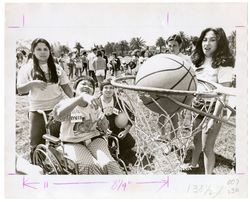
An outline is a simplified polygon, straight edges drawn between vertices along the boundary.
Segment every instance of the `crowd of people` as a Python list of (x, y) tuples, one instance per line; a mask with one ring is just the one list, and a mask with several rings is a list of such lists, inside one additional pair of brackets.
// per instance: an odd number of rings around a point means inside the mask
[[(183, 54), (182, 45), (182, 40), (180, 36), (175, 34), (169, 37), (166, 42), (168, 49), (163, 52), (152, 51), (147, 47), (141, 50), (137, 49), (133, 50), (130, 54), (124, 57), (118, 56), (116, 52), (112, 52), (112, 55), (107, 56), (104, 49), (93, 48), (89, 51), (81, 50), (82, 51), (74, 50), (76, 51), (65, 52), (61, 53), (58, 57), (52, 52), (51, 53), (53, 57), (55, 63), (61, 66), (65, 72), (68, 77), (70, 81), (75, 81), (79, 76), (87, 75), (93, 78), (97, 87), (104, 79), (115, 76), (113, 77), (128, 75), (136, 75), (139, 68), (146, 60), (156, 54), (163, 53), (175, 54), (186, 59), (191, 63), (190, 56)], [(16, 55), (16, 67), (17, 71), (25, 64), (29, 62), (32, 58), (32, 52), (18, 51)], [(196, 40), (190, 45), (194, 46)], [(194, 47), (190, 47), (190, 49), (194, 49)]]
[[(17, 55), (17, 67), (18, 71), (17, 82), (17, 87), (18, 93), (23, 94), (29, 93), (29, 107), (31, 158), (33, 152), (37, 145), (44, 142), (42, 136), (45, 132), (45, 128), (43, 118), (41, 114), (37, 113), (37, 110), (43, 110), (48, 114), (52, 114), (61, 127), (60, 133), (56, 136), (66, 143), (65, 151), (81, 163), (81, 174), (121, 174), (122, 172), (108, 150), (108, 144), (102, 137), (97, 127), (101, 127), (103, 131), (109, 129), (119, 137), (119, 141), (121, 145), (121, 156), (126, 164), (134, 163), (135, 154), (132, 149), (136, 144), (135, 140), (129, 132), (132, 125), (130, 122), (127, 127), (120, 129), (114, 125), (114, 119), (121, 111), (116, 103), (119, 98), (115, 97), (113, 87), (110, 82), (110, 77), (118, 77), (124, 75), (135, 75), (142, 64), (154, 54), (148, 50), (134, 50), (129, 60), (119, 57), (115, 51), (109, 58), (105, 54), (105, 50), (94, 48), (88, 54), (87, 51), (63, 53), (58, 59), (53, 54), (49, 42), (44, 39), (39, 38), (32, 41), (30, 57), (25, 60), (23, 56), (19, 53)], [(234, 58), (230, 52), (227, 39), (224, 30), (221, 28), (215, 29), (209, 28), (202, 31), (191, 56), (184, 55), (181, 49), (182, 41), (180, 36), (175, 34), (169, 37), (166, 41), (169, 48), (167, 53), (178, 55), (184, 59), (197, 70), (197, 77), (204, 78), (228, 87), (232, 86), (233, 76)], [(200, 154), (203, 150), (204, 158), (205, 174), (212, 174), (214, 166), (215, 157), (214, 152), (214, 144), (220, 129), (221, 123), (211, 119), (205, 129), (201, 133), (196, 135), (194, 139), (194, 147), (192, 159), (190, 165), (191, 169), (199, 167), (198, 160)], [(222, 111), (221, 103), (215, 103), (213, 115), (219, 116)], [(102, 96), (97, 99), (94, 94), (96, 88), (99, 88)], [(101, 149), (101, 154), (96, 151)]]

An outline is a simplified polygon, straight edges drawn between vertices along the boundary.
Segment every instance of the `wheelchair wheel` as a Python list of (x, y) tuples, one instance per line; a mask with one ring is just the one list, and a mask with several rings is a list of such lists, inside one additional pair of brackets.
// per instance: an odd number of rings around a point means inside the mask
[(118, 158), (116, 159), (115, 159), (118, 163), (121, 168), (125, 173), (127, 175), (128, 175), (128, 171), (126, 165), (122, 159)]
[(40, 166), (43, 170), (44, 174), (51, 175), (55, 175), (62, 174), (63, 172), (63, 170), (59, 162), (53, 153), (44, 145), (38, 145), (33, 154), (33, 160), (34, 164)]

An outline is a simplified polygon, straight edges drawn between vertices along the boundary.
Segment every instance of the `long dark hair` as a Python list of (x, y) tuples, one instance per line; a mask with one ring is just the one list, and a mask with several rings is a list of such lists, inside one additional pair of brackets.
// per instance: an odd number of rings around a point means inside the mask
[[(58, 77), (56, 69), (56, 65), (55, 65), (53, 57), (51, 53), (51, 47), (48, 41), (42, 38), (38, 38), (34, 40), (31, 45), (31, 51), (33, 55), (33, 63), (32, 78), (35, 80), (41, 80), (46, 82), (57, 83), (58, 81)], [(48, 67), (49, 79), (47, 80), (45, 76), (45, 74), (42, 70), (39, 65), (39, 61), (38, 60), (34, 54), (35, 47), (36, 47), (38, 43), (43, 43), (48, 47), (49, 51), (50, 51), (48, 60), (47, 61)]]
[(200, 67), (204, 63), (205, 59), (205, 57), (204, 53), (202, 49), (202, 42), (207, 32), (212, 31), (215, 33), (217, 40), (218, 43), (217, 48), (213, 54), (212, 59), (212, 66), (213, 68), (217, 68), (220, 66), (224, 67), (229, 66), (234, 67), (235, 61), (235, 60), (229, 48), (229, 44), (225, 33), (223, 29), (221, 28), (212, 29), (214, 28), (208, 28), (204, 30), (203, 30), (197, 42), (196, 47), (193, 54), (192, 53), (191, 59), (193, 63), (196, 67)]

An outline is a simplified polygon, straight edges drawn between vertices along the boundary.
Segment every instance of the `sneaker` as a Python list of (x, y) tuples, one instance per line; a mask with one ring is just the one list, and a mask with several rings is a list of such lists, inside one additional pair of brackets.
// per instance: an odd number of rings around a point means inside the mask
[(189, 162), (188, 164), (185, 164), (181, 165), (181, 169), (183, 173), (184, 172), (188, 174), (200, 174), (200, 168), (198, 164), (196, 166), (192, 166)]

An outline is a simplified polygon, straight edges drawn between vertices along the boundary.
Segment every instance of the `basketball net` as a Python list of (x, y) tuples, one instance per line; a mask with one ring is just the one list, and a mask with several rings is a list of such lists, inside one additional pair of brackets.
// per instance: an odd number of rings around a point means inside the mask
[[(222, 97), (229, 98), (230, 93), (218, 91), (218, 86), (208, 82), (200, 80), (198, 84), (203, 91), (193, 91), (195, 92), (163, 89), (134, 86), (135, 76), (126, 76), (128, 77), (114, 78), (111, 83), (115, 88), (115, 94), (118, 98), (120, 107), (127, 115), (128, 119), (132, 122), (133, 126), (131, 129), (131, 133), (136, 140), (136, 153), (137, 161), (131, 168), (131, 174), (176, 174), (183, 170), (183, 166), (187, 160), (187, 153), (192, 150), (194, 136), (206, 128), (208, 122), (211, 118), (222, 123), (221, 131), (223, 130), (226, 135), (223, 140), (225, 142), (215, 143), (224, 145), (224, 147), (215, 148), (215, 152), (221, 152), (217, 149), (229, 150), (230, 155), (234, 156), (234, 151), (235, 145), (230, 145), (226, 142), (228, 137), (235, 138), (235, 109), (229, 106), (227, 102)], [(182, 109), (170, 115), (163, 109), (152, 96), (152, 92), (158, 96), (167, 97), (177, 104)], [(156, 113), (150, 110), (145, 106), (140, 98), (142, 96), (146, 96), (151, 99), (159, 108), (160, 113)], [(187, 105), (180, 102), (170, 95), (186, 95), (193, 96), (193, 101), (191, 105)], [(212, 111), (216, 101), (220, 101), (223, 105), (222, 114), (220, 117), (214, 116)], [(128, 114), (128, 110), (134, 113), (135, 119), (132, 120)], [(201, 123), (196, 123), (199, 118)], [(209, 99), (209, 102), (205, 101)]]

